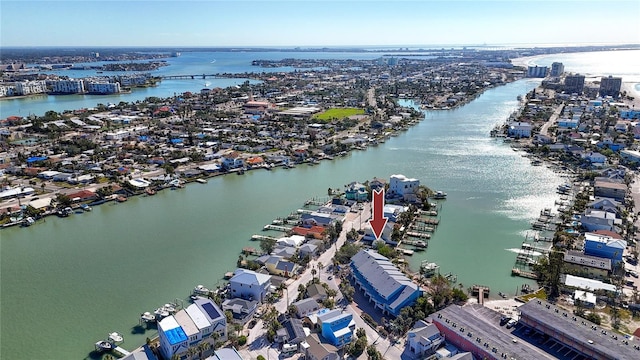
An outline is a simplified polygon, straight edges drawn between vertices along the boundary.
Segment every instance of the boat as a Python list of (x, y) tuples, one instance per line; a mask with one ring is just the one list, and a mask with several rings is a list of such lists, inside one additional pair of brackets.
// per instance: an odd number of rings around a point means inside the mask
[(141, 314), (140, 319), (146, 323), (153, 322), (157, 321), (156, 320), (156, 316), (155, 315), (150, 313), (151, 312), (143, 312), (145, 313)]
[(116, 200), (118, 202), (123, 202), (127, 201), (127, 197), (125, 196), (121, 195), (117, 197)]
[(168, 310), (163, 307), (162, 307), (155, 309), (154, 314), (156, 315), (156, 319), (163, 319), (171, 315)]
[(207, 180), (206, 179), (198, 178), (200, 179), (196, 179), (196, 182), (203, 184), (206, 184), (207, 182)]
[(197, 285), (193, 290), (193, 295), (208, 296), (209, 296), (210, 292), (210, 290), (202, 285)]
[(109, 341), (110, 339), (112, 343), (119, 343), (124, 341), (123, 336), (120, 334), (116, 332), (113, 332), (109, 334)]
[(80, 207), (82, 210), (87, 212), (92, 210), (92, 208), (87, 204), (82, 204)]
[(21, 221), (21, 226), (24, 227), (28, 227), (35, 223), (35, 220), (31, 217), (27, 217)]
[(441, 191), (436, 191), (436, 192), (433, 196), (434, 199), (446, 199), (447, 195), (445, 192)]
[(146, 194), (150, 196), (155, 195), (156, 193), (156, 191), (154, 189), (150, 188), (146, 188), (145, 191)]
[(114, 349), (114, 344), (106, 340), (101, 340), (95, 343), (95, 347), (97, 351), (109, 351)]
[(507, 295), (501, 292), (497, 293), (500, 294), (498, 295), (504, 299), (507, 298)]

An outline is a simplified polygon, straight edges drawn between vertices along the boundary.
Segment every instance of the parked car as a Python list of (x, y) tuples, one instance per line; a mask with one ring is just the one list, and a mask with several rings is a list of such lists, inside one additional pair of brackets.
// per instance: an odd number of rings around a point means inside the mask
[(508, 322), (512, 319), (511, 318), (504, 315), (502, 315), (500, 319), (500, 326), (504, 326)]
[(513, 319), (512, 319), (508, 321), (506, 325), (506, 328), (509, 329), (513, 327), (517, 324), (517, 320)]

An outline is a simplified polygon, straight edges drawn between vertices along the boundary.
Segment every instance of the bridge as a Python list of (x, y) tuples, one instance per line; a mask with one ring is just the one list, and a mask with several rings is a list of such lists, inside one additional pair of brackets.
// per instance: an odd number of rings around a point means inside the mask
[(171, 75), (161, 76), (159, 77), (163, 80), (168, 80), (189, 79), (205, 79), (209, 78), (218, 79), (222, 79), (226, 78), (226, 77), (215, 74), (194, 74), (192, 75)]

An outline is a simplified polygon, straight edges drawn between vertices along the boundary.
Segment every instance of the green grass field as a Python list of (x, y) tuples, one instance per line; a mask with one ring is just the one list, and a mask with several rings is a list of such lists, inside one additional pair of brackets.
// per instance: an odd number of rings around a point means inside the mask
[(336, 119), (342, 119), (354, 115), (359, 115), (365, 113), (364, 109), (352, 108), (332, 108), (334, 109), (329, 109), (320, 114), (316, 114), (313, 119), (326, 122)]

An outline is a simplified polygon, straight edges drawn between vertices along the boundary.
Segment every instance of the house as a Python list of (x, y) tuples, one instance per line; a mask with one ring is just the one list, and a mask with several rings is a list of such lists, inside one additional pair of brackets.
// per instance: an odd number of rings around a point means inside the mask
[(281, 256), (271, 256), (265, 261), (265, 265), (270, 274), (280, 276), (289, 277), (296, 273), (295, 272), (297, 268), (297, 264), (293, 263), (294, 262), (284, 260)]
[(344, 312), (340, 309), (328, 310), (330, 309), (323, 309), (318, 312), (318, 325), (320, 326), (322, 337), (330, 343), (338, 348), (341, 348), (345, 345), (351, 342), (355, 328), (355, 323), (352, 313)]
[(374, 307), (379, 309), (385, 314), (398, 315), (403, 307), (412, 305), (423, 292), (393, 264), (385, 257), (370, 249), (366, 250), (362, 250), (353, 256), (350, 264), (353, 278), (356, 284), (356, 287), (363, 291), (368, 301), (373, 303)]
[(260, 302), (264, 302), (268, 293), (269, 293), (271, 285), (271, 276), (269, 275), (262, 274), (246, 269), (238, 269), (234, 272), (234, 276), (229, 281), (231, 292), (231, 297), (238, 297), (243, 299), (254, 300)]
[(318, 247), (315, 245), (307, 243), (307, 244), (302, 245), (299, 249), (299, 253), (300, 257), (304, 258), (304, 257), (308, 256), (312, 258), (316, 256), (318, 252)]
[(239, 168), (244, 166), (244, 162), (242, 158), (239, 157), (239, 153), (238, 153), (234, 151), (229, 154), (226, 155), (221, 158), (222, 162), (222, 167), (225, 169), (234, 169)]
[(623, 253), (627, 246), (627, 241), (620, 239), (616, 239), (610, 236), (596, 234), (588, 232), (589, 233), (585, 233), (585, 240), (584, 251), (586, 255), (590, 255), (608, 259), (612, 261), (612, 266), (614, 266), (622, 261)]
[(604, 155), (597, 152), (587, 152), (589, 153), (585, 153), (582, 155), (583, 159), (584, 159), (595, 165), (597, 164), (601, 165), (605, 163), (607, 159), (608, 158)]
[(592, 209), (606, 211), (614, 214), (619, 215), (618, 207), (620, 206), (620, 203), (610, 198), (602, 198), (598, 197), (591, 202), (587, 204), (587, 207)]
[[(640, 152), (638, 151), (625, 149), (620, 151), (620, 155), (622, 159), (629, 163), (640, 163)], [(634, 135), (636, 130), (639, 133), (634, 137), (640, 139), (640, 126), (635, 128), (634, 129)]]
[(314, 283), (314, 284), (309, 285), (306, 290), (306, 293), (307, 297), (311, 298), (317, 301), (318, 302), (322, 302), (327, 299), (328, 296), (326, 290), (322, 285)]
[(567, 251), (564, 255), (564, 266), (565, 272), (590, 278), (600, 279), (603, 280), (608, 278), (612, 268), (611, 259), (589, 255), (576, 251)]
[(68, 194), (68, 197), (74, 202), (92, 201), (98, 198), (97, 194), (91, 191), (87, 190), (82, 190), (80, 191)]
[(280, 323), (282, 324), (282, 328), (278, 329), (276, 333), (276, 341), (283, 343), (292, 344), (298, 344), (304, 341), (306, 337), (306, 334), (304, 330), (303, 325), (301, 320), (296, 318), (288, 318), (284, 319), (279, 319)]
[(413, 327), (407, 334), (407, 343), (410, 351), (417, 356), (420, 357), (433, 353), (439, 346), (443, 344), (445, 339), (440, 333), (435, 324), (425, 322), (424, 320), (418, 320)]
[(621, 224), (621, 219), (617, 219), (615, 213), (613, 213), (601, 210), (590, 209), (586, 209), (584, 215), (581, 216), (580, 219), (581, 226), (587, 231), (606, 230), (613, 231), (616, 225)]
[(321, 226), (326, 227), (334, 223), (334, 218), (329, 214), (317, 212), (313, 212), (311, 213), (305, 213), (301, 215), (301, 223), (306, 227), (317, 226)]
[(368, 193), (365, 185), (355, 182), (351, 182), (347, 187), (345, 191), (345, 196), (347, 200), (366, 201), (368, 197)]
[(507, 135), (511, 137), (518, 138), (527, 138), (531, 137), (532, 124), (526, 122), (509, 122), (507, 130)]
[(334, 346), (328, 343), (321, 342), (319, 336), (316, 334), (312, 334), (307, 336), (304, 342), (300, 345), (303, 350), (305, 355), (305, 359), (312, 360), (339, 360), (338, 349)]
[(593, 293), (581, 290), (575, 290), (574, 292), (573, 299), (576, 304), (581, 304), (586, 307), (589, 308), (594, 308), (596, 304), (597, 300), (597, 296)]
[(617, 201), (623, 201), (626, 196), (628, 189), (626, 184), (618, 182), (607, 181), (603, 180), (594, 180), (594, 195), (596, 196), (612, 198)]
[(414, 194), (418, 189), (420, 185), (420, 180), (412, 178), (408, 178), (401, 174), (393, 174), (390, 178), (388, 193), (396, 196), (402, 197), (406, 194)]
[[(194, 303), (185, 309), (179, 311), (175, 314), (167, 317), (158, 322), (158, 334), (160, 342), (160, 352), (168, 359), (176, 355), (181, 357), (186, 355), (188, 348), (197, 346), (201, 341), (206, 341), (213, 345), (214, 337), (221, 341), (227, 340), (227, 326), (226, 317), (217, 305), (210, 299), (201, 298), (194, 301)], [(212, 337), (212, 334), (217, 334), (217, 336)]]
[(311, 298), (307, 298), (293, 303), (292, 305), (296, 308), (296, 316), (299, 318), (303, 318), (311, 314), (316, 313), (320, 310), (321, 307), (315, 299)]
[(234, 298), (230, 299), (226, 299), (222, 304), (223, 311), (229, 311), (232, 313), (233, 319), (232, 321), (243, 325), (248, 322), (252, 318), (255, 313), (257, 309), (258, 302), (254, 300), (251, 301), (239, 298)]
[(300, 235), (305, 237), (312, 237), (316, 239), (323, 239), (325, 234), (326, 230), (324, 227), (320, 226), (313, 226), (309, 227), (295, 226), (296, 227), (292, 228), (291, 232), (296, 235)]

